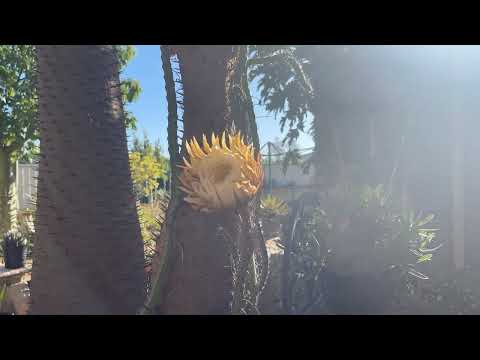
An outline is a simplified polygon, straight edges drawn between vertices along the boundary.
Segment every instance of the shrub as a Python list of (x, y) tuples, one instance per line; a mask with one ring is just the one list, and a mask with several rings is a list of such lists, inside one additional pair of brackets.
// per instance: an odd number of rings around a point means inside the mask
[(34, 222), (36, 212), (36, 208), (34, 207), (30, 209), (25, 209), (17, 212), (17, 231), (22, 234), (22, 237), (26, 240), (27, 252), (27, 257), (30, 257), (33, 246), (33, 241), (35, 233)]
[(306, 207), (306, 202), (311, 201), (315, 194), (305, 194), (296, 205), (290, 214), (290, 220), (283, 237), (282, 242), (287, 249), (284, 256), (289, 256), (284, 262), (288, 267), (284, 272), (283, 286), (285, 311), (291, 313), (301, 313), (314, 310), (319, 311), (327, 305), (335, 312), (368, 313), (384, 311), (396, 296), (409, 295), (412, 282), (428, 279), (422, 267), (432, 259), (434, 253), (440, 246), (432, 247), (437, 229), (425, 227), (435, 219), (433, 214), (424, 215), (410, 211), (402, 214), (395, 209), (391, 197), (384, 190), (383, 185), (375, 187), (362, 186), (352, 187), (346, 191), (340, 191), (321, 207), (319, 201)]
[(284, 216), (288, 214), (288, 207), (283, 201), (278, 198), (271, 195), (262, 198), (260, 206), (260, 216), (264, 218), (269, 219), (273, 218), (277, 216)]
[(151, 204), (139, 204), (138, 209), (141, 228), (141, 232), (145, 248), (145, 258), (147, 261), (152, 259), (155, 254), (156, 243), (156, 239), (161, 229), (165, 214), (165, 199), (160, 199)]

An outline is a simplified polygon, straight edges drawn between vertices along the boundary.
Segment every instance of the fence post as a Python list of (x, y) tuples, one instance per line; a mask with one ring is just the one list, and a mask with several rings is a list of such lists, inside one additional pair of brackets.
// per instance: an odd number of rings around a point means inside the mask
[(272, 181), (271, 163), (271, 156), (272, 158), (271, 149), (271, 142), (269, 142), (267, 143), (268, 149), (268, 162), (269, 180), (269, 194), (272, 195), (273, 188)]

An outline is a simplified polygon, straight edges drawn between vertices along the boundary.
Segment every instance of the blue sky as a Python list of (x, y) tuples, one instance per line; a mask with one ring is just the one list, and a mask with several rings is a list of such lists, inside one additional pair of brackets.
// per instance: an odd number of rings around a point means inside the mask
[[(136, 46), (136, 56), (130, 63), (124, 71), (123, 76), (138, 79), (143, 90), (138, 100), (134, 103), (127, 108), (138, 118), (137, 131), (141, 137), (143, 130), (147, 130), (150, 140), (153, 142), (159, 139), (164, 153), (167, 153), (167, 108), (162, 66), (161, 64), (159, 45), (140, 45)], [(260, 106), (256, 106), (255, 109), (259, 131), (261, 146), (268, 141), (273, 141), (277, 138), (282, 138), (285, 136), (280, 131), (278, 120), (274, 118), (273, 114), (269, 114)], [(313, 141), (309, 135), (302, 134), (298, 142), (299, 148), (307, 148), (313, 146)], [(251, 89), (253, 98), (258, 97), (257, 89), (252, 86)]]

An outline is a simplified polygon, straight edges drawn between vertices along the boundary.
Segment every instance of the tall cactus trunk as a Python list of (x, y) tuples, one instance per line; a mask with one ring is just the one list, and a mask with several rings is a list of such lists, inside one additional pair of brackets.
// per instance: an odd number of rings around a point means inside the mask
[[(230, 259), (230, 248), (225, 238), (216, 237), (218, 226), (228, 228), (233, 235), (239, 219), (231, 212), (206, 215), (193, 210), (183, 201), (181, 193), (175, 193), (167, 220), (166, 231), (170, 245), (169, 261), (170, 265), (168, 272), (160, 275), (166, 277), (160, 305), (158, 311), (165, 314), (225, 314), (230, 312), (233, 290), (233, 276)], [(233, 125), (250, 139), (259, 139), (255, 129), (251, 124), (252, 119), (243, 114), (239, 115), (235, 99), (239, 100), (240, 94), (236, 94), (231, 90), (234, 83), (239, 85), (238, 71), (245, 72), (246, 68), (239, 68), (238, 56), (246, 56), (245, 52), (239, 51), (239, 46), (184, 46), (170, 47), (171, 51), (176, 53), (179, 59), (183, 86), (183, 96), (184, 112), (183, 116), (184, 140), (195, 136), (198, 140), (203, 134), (220, 133)], [(244, 110), (249, 113), (254, 112), (245, 105)], [(159, 302), (150, 304), (155, 307)]]
[(117, 58), (111, 46), (37, 46), (39, 72), (39, 114), (41, 139), (37, 201), (36, 237), (34, 241), (32, 283), (32, 314), (135, 314), (144, 301), (145, 281), (143, 245), (129, 166), (126, 134), (119, 82)]

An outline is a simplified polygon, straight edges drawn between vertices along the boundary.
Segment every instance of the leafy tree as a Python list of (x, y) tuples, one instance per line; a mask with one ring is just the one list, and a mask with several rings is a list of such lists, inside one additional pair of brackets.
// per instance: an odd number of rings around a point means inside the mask
[[(132, 103), (136, 101), (139, 97), (142, 90), (139, 81), (134, 79), (128, 78), (122, 78), (120, 87), (121, 85), (122, 98), (124, 105)], [(120, 75), (123, 71), (135, 56), (136, 54), (134, 46), (130, 45), (115, 45), (114, 47), (117, 53), (118, 59), (120, 63)], [(128, 110), (124, 109), (125, 115), (125, 123), (126, 127), (132, 129), (136, 129), (137, 120), (135, 116)]]
[(10, 201), (14, 191), (13, 186), (14, 181), (13, 164), (16, 159), (33, 154), (36, 147), (35, 142), (38, 138), (38, 120), (36, 115), (37, 99), (35, 84), (36, 80), (36, 65), (34, 47), (29, 45), (1, 45), (0, 50), (0, 235), (9, 230), (11, 221), (10, 208)]
[(159, 179), (166, 180), (168, 171), (167, 166), (167, 160), (161, 153), (161, 148), (158, 142), (154, 145), (152, 145), (146, 132), (144, 132), (144, 137), (142, 141), (138, 137), (134, 136), (132, 150), (129, 155), (133, 182), (137, 195), (140, 196), (148, 197), (159, 187)]
[[(364, 155), (363, 146), (368, 142), (365, 138), (368, 126), (345, 112), (351, 107), (351, 101), (357, 101), (356, 105), (364, 108), (376, 103), (366, 97), (378, 77), (372, 78), (372, 73), (365, 72), (366, 68), (362, 63), (353, 63), (376, 50), (367, 47), (358, 53), (352, 54), (346, 48), (339, 46), (252, 46), (250, 80), (257, 80), (261, 98), (259, 103), (264, 105), (266, 110), (281, 115), (280, 120), (281, 132), (288, 124), (288, 130), (283, 141), (292, 144), (302, 132), (310, 132), (315, 143), (314, 155), (303, 164), (306, 171), (311, 161), (321, 162), (321, 172), (333, 179), (345, 175), (345, 162)], [(290, 163), (298, 163), (298, 156), (293, 148), (285, 157), (285, 167)], [(311, 126), (306, 126), (306, 119), (311, 119)], [(376, 69), (372, 65), (369, 69)]]
[(133, 182), (136, 189), (137, 194), (143, 196), (150, 196), (154, 190), (158, 188), (160, 178), (164, 176), (164, 169), (161, 164), (157, 162), (155, 158), (151, 155), (143, 155), (138, 152), (131, 152), (129, 156)]
[[(314, 97), (313, 89), (309, 79), (303, 70), (304, 64), (309, 61), (299, 53), (297, 47), (285, 45), (277, 46), (266, 46), (250, 45), (249, 50), (249, 81), (257, 80), (257, 86), (260, 91), (259, 105), (264, 105), (266, 110), (280, 116), (279, 121), (282, 133), (288, 125), (288, 130), (281, 144), (277, 142), (276, 146), (284, 150), (285, 154), (274, 159), (283, 163), (283, 169), (285, 173), (289, 165), (302, 165), (307, 172), (309, 163), (302, 163), (300, 153), (296, 143), (300, 133), (305, 131), (305, 123), (311, 110)], [(288, 142), (288, 147), (284, 145)]]
[(283, 141), (292, 144), (298, 137), (301, 131), (305, 131), (305, 121), (309, 112), (313, 94), (313, 90), (309, 80), (303, 70), (303, 65), (307, 60), (299, 56), (297, 48), (293, 46), (263, 46), (253, 45), (249, 47), (249, 81), (257, 80), (260, 93), (259, 105), (264, 105), (266, 110), (281, 116), (279, 120), (282, 133), (288, 124), (288, 131)]
[(154, 144), (151, 143), (147, 133), (144, 129), (143, 135), (143, 139), (141, 139), (134, 133), (132, 144), (132, 152), (138, 152), (145, 155), (150, 155), (154, 157), (157, 161), (162, 163), (166, 162), (166, 158), (162, 154), (162, 150), (158, 139)]

